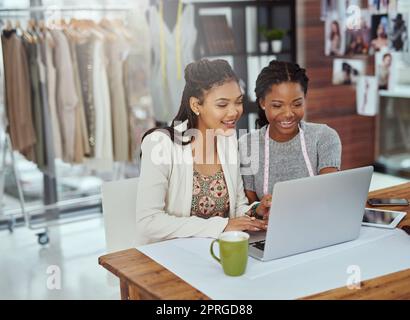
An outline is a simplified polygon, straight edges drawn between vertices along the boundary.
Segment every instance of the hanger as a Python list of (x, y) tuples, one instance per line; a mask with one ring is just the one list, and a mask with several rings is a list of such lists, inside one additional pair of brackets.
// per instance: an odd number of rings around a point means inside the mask
[(46, 30), (45, 22), (44, 20), (40, 20), (38, 23), (38, 28), (40, 32), (44, 33)]
[(35, 19), (29, 19), (28, 23), (27, 24), (27, 29), (30, 31), (34, 31), (36, 27), (37, 22), (36, 21)]
[(133, 35), (132, 34), (127, 28), (124, 24), (124, 21), (121, 19), (117, 18), (112, 20), (111, 23), (118, 31), (120, 31), (123, 36), (129, 41), (134, 39)]
[(5, 30), (9, 30), (8, 31), (12, 29), (13, 29), (13, 28), (11, 20), (7, 19), (6, 23)]
[(21, 24), (19, 20), (16, 20), (15, 25), (16, 32), (18, 32), (27, 42), (31, 44), (35, 43), (35, 40), (33, 36), (28, 32), (22, 29)]

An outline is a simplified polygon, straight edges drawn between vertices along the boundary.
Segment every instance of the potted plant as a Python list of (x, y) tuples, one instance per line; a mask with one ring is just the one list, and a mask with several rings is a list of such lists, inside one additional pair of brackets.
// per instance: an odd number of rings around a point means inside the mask
[(282, 47), (283, 39), (285, 35), (285, 30), (279, 29), (272, 29), (270, 33), (271, 39), (271, 44), (272, 50), (274, 53), (278, 53), (282, 51)]
[(261, 29), (261, 33), (266, 40), (271, 43), (271, 48), (274, 53), (278, 53), (282, 51), (282, 41), (285, 35), (285, 30), (279, 29), (278, 28), (268, 29), (266, 27), (262, 27)]
[(268, 33), (268, 29), (265, 27), (267, 26), (261, 26), (259, 29), (259, 31), (261, 35), (261, 40), (259, 44), (260, 48), (260, 52), (263, 53), (267, 53), (269, 48), (269, 44), (267, 35)]

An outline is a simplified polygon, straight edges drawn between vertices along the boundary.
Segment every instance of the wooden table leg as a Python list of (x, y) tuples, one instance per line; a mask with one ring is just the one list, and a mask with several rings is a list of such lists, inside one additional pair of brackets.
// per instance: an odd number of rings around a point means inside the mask
[(129, 293), (128, 284), (126, 280), (120, 279), (120, 283), (121, 299), (124, 300), (129, 300)]
[(129, 299), (132, 300), (142, 300), (143, 296), (142, 298), (139, 288), (134, 285), (131, 284), (129, 287)]

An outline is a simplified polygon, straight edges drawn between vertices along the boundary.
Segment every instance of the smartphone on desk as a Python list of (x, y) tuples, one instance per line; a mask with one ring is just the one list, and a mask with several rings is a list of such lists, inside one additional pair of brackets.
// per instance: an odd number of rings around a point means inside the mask
[(409, 201), (406, 199), (401, 199), (383, 198), (371, 198), (367, 201), (369, 205), (374, 206), (407, 206), (409, 205)]

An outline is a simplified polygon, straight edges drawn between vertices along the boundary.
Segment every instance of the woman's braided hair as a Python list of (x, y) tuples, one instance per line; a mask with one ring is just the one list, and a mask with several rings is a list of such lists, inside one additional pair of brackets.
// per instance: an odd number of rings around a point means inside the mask
[[(170, 127), (161, 128), (170, 135), (172, 141), (174, 141), (174, 127), (180, 123), (188, 120), (187, 130), (197, 127), (198, 121), (197, 117), (190, 107), (190, 98), (194, 97), (198, 98), (201, 105), (204, 101), (205, 93), (212, 88), (222, 85), (227, 82), (232, 81), (239, 82), (238, 78), (227, 61), (222, 59), (211, 60), (205, 59), (201, 59), (201, 60), (188, 64), (184, 70), (185, 86), (183, 92), (179, 110)], [(159, 128), (153, 128), (145, 133), (142, 140), (148, 135)], [(189, 142), (182, 144), (188, 144)]]
[(306, 74), (306, 70), (300, 67), (298, 64), (274, 60), (270, 62), (268, 66), (262, 69), (256, 81), (255, 93), (257, 98), (259, 120), (256, 121), (256, 126), (260, 128), (268, 124), (268, 121), (266, 117), (265, 112), (260, 105), (260, 100), (265, 98), (266, 94), (271, 90), (271, 86), (287, 82), (300, 83), (305, 95), (307, 94), (309, 79)]

